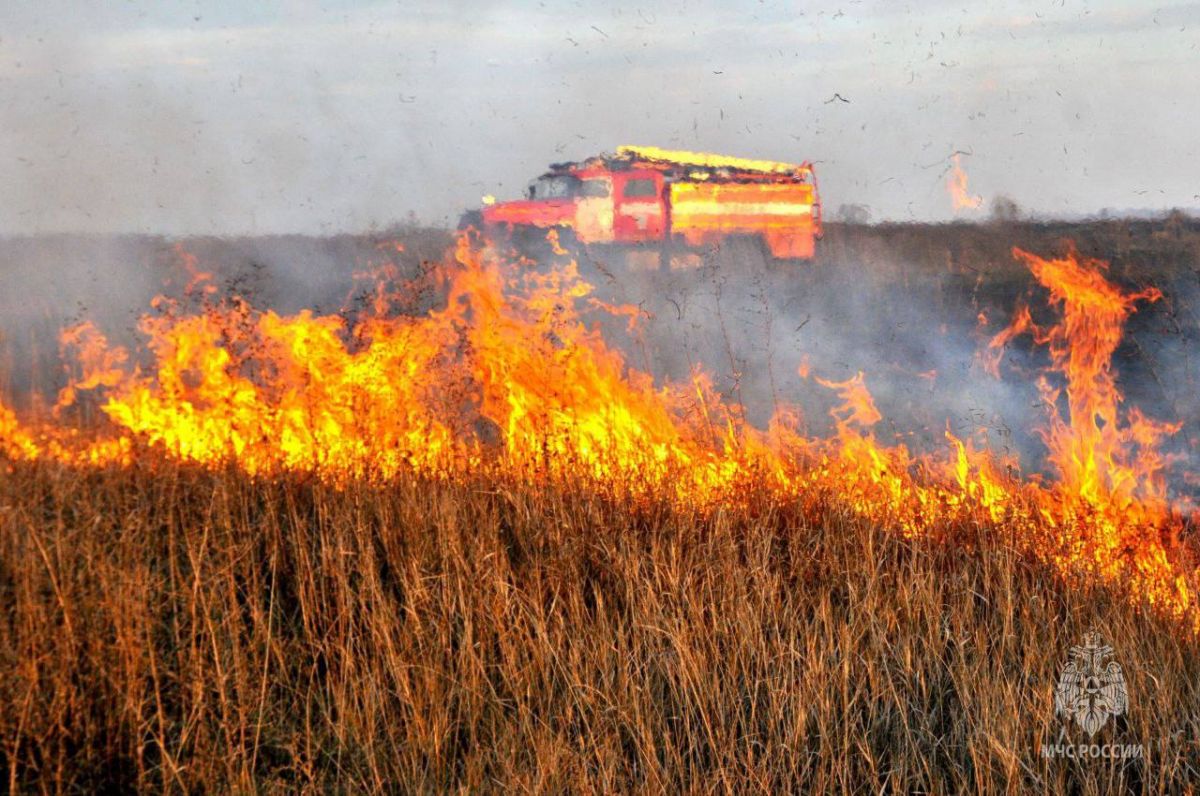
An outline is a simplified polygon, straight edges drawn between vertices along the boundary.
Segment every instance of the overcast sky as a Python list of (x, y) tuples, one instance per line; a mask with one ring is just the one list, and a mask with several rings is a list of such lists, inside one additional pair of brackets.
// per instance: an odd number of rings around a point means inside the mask
[(1025, 208), (1052, 215), (1093, 213), (1101, 209), (1200, 206), (1200, 2), (972, 2), (853, 0), (833, 2), (430, 2), (73, 2), (5, 0), (0, 15), (0, 235), (56, 230), (188, 233), (329, 232), (387, 226), (413, 212), (420, 221), (452, 223), (484, 193), (512, 198), (551, 161), (579, 158), (629, 142), (718, 151), (732, 155), (815, 161), (829, 212), (844, 204), (867, 204), (875, 219), (942, 219), (954, 215), (944, 184), (950, 155), (960, 149), (975, 194), (1010, 196)]

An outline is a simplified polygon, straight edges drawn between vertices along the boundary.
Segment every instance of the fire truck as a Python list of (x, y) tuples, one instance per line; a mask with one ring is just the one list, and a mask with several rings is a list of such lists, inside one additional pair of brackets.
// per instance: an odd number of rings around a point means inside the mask
[(557, 163), (530, 185), (524, 199), (498, 202), (486, 196), (481, 210), (467, 219), (490, 234), (504, 233), (516, 238), (544, 237), (550, 228), (585, 245), (620, 244), (700, 247), (718, 244), (733, 236), (756, 238), (775, 259), (808, 259), (814, 257), (815, 241), (821, 237), (821, 214), (816, 179), (810, 162), (796, 164), (638, 146), (620, 146), (614, 154), (604, 154), (577, 162)]

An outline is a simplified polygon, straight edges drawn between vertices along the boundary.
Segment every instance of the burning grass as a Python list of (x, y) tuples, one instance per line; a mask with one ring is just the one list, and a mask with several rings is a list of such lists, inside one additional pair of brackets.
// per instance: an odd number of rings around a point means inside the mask
[(911, 536), (937, 536), (948, 522), (985, 520), (1010, 526), (1014, 539), (1071, 577), (1080, 574), (1123, 585), (1130, 596), (1200, 627), (1194, 552), (1179, 540), (1186, 518), (1167, 496), (1158, 444), (1179, 426), (1150, 420), (1135, 409), (1123, 413), (1110, 359), (1138, 302), (1158, 300), (1157, 290), (1127, 293), (1103, 278), (1104, 263), (1078, 258), (1044, 259), (1016, 249), (1061, 310), (1061, 320), (1043, 330), (1024, 312), (991, 342), (990, 365), (995, 371), (1005, 344), (1026, 332), (1050, 350), (1051, 367), (1039, 382), (1050, 421), (1042, 433), (1060, 480), (1049, 485), (1012, 476), (1019, 466), (946, 431), (944, 449), (928, 454), (877, 439), (873, 428), (881, 419), (862, 374), (841, 382), (816, 380), (841, 398), (832, 413), (837, 433), (826, 439), (805, 437), (784, 405), (764, 431), (755, 427), (696, 369), (689, 382), (658, 384), (650, 374), (632, 368), (586, 319), (588, 312), (623, 313), (595, 297), (571, 260), (541, 272), (463, 237), (441, 268), (427, 275), (447, 294), (445, 307), (411, 315), (395, 311), (420, 289), (379, 279), (371, 307), (354, 319), (305, 311), (286, 317), (235, 298), (190, 312), (165, 299), (141, 323), (151, 357), (144, 368), (87, 322), (64, 332), (63, 345), (77, 357), (80, 373), (59, 396), (55, 414), (70, 413), (82, 394), (98, 393), (111, 430), (88, 435), (63, 422), (21, 423), (9, 412), (0, 419), (0, 445), (13, 458), (45, 458), (82, 466), (132, 463), (139, 445), (214, 467), (230, 463), (251, 474), (310, 473), (338, 484), (357, 479), (385, 481), (405, 472), (448, 478), (492, 472), (520, 477), (532, 484), (586, 479), (603, 491), (633, 489), (632, 500), (668, 499), (706, 511), (738, 506), (747, 490), (765, 489), (786, 500), (828, 490), (859, 514)]
[[(1022, 479), (1019, 466), (946, 431), (944, 449), (924, 453), (876, 437), (880, 415), (863, 377), (816, 381), (838, 396), (831, 438), (808, 438), (785, 405), (766, 429), (756, 428), (696, 370), (686, 383), (661, 383), (632, 367), (587, 320), (589, 313), (638, 317), (598, 300), (570, 262), (547, 270), (522, 268), (462, 238), (453, 257), (426, 276), (447, 296), (444, 305), (415, 313), (400, 306), (421, 288), (382, 281), (360, 315), (278, 314), (233, 298), (191, 310), (167, 301), (143, 321), (148, 357), (112, 345), (89, 324), (70, 329), (62, 340), (80, 367), (50, 417), (21, 418), (0, 406), (0, 511), (5, 549), (0, 576), (8, 632), (5, 749), (12, 784), (72, 779), (71, 786), (367, 787), (375, 790), (692, 788), (849, 789), (867, 782), (896, 789), (1175, 787), (1195, 778), (1197, 574), (1188, 510), (1167, 493), (1160, 442), (1178, 427), (1123, 408), (1111, 362), (1128, 317), (1158, 291), (1126, 292), (1106, 279), (1100, 262), (1017, 252), (1047, 291), (1057, 320), (1038, 326), (1026, 311), (992, 341), (990, 364), (1020, 335), (1048, 348), (1050, 363), (1039, 384), (1048, 419), (1041, 431), (1056, 479)], [(1146, 760), (1068, 765), (1038, 758), (1039, 744), (1057, 741), (1050, 695), (1062, 656), (1093, 625), (1120, 651), (1136, 709), (1112, 732), (1147, 747)], [(106, 418), (97, 429), (71, 421), (90, 400)]]

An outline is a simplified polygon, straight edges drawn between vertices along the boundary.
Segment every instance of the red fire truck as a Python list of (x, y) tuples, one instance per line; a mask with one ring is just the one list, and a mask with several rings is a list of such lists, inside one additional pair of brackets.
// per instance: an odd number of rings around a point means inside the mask
[(821, 235), (821, 215), (815, 175), (811, 163), (796, 164), (636, 146), (622, 146), (613, 154), (603, 154), (583, 161), (557, 164), (530, 185), (525, 199), (501, 202), (485, 197), (484, 205), (475, 218), (485, 231), (543, 236), (549, 228), (571, 233), (582, 244), (641, 244), (662, 243), (695, 247), (716, 244), (731, 236), (752, 236), (762, 241), (767, 251), (777, 259), (808, 259), (814, 256), (815, 242)]

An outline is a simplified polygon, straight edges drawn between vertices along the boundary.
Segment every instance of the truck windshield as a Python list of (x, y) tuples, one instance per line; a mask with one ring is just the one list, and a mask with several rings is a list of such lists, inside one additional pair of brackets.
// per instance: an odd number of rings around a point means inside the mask
[(611, 185), (608, 179), (596, 178), (583, 179), (570, 175), (553, 175), (540, 178), (529, 186), (528, 195), (530, 199), (539, 200), (565, 198), (588, 197), (608, 197), (611, 193)]
[(536, 200), (563, 198), (567, 198), (578, 195), (580, 179), (567, 175), (555, 175), (540, 178), (529, 186), (529, 198)]

